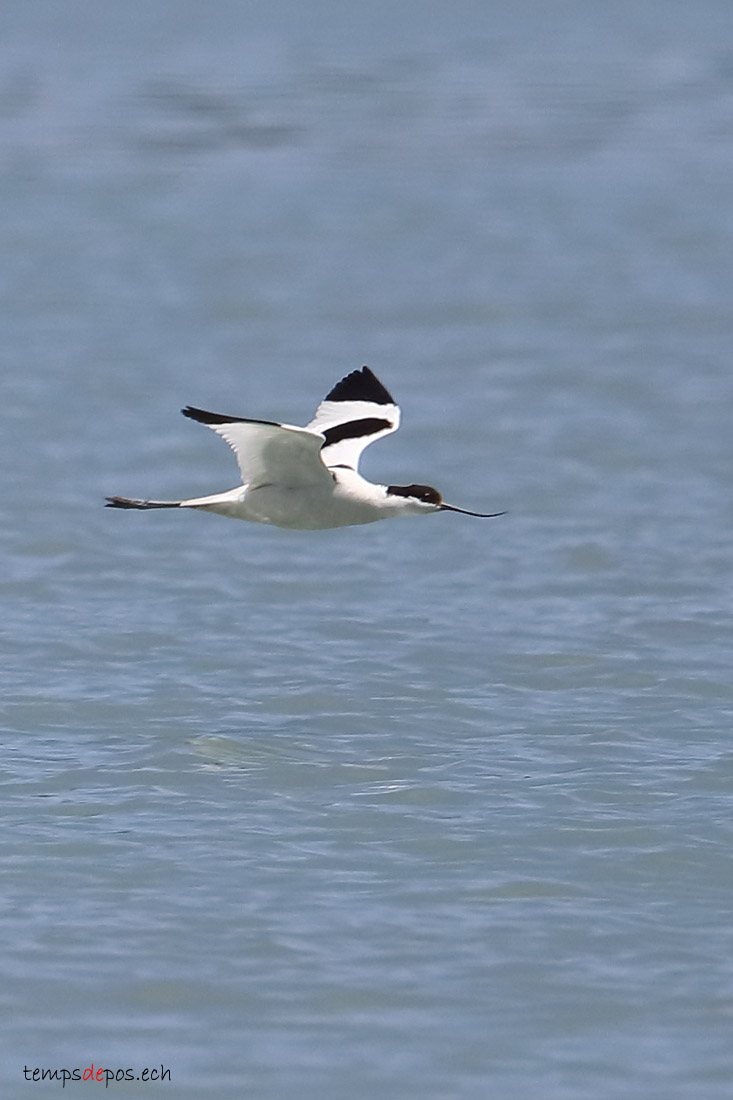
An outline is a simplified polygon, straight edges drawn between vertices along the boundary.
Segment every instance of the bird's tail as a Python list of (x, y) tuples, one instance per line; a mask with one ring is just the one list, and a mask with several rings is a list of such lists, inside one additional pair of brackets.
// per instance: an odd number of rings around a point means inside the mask
[(199, 509), (231, 515), (231, 507), (241, 504), (246, 487), (241, 486), (226, 492), (207, 496), (174, 501), (141, 500), (117, 496), (106, 497), (106, 506), (115, 508), (145, 510), (151, 509), (182, 508)]
[(176, 508), (181, 506), (182, 502), (178, 501), (160, 501), (132, 499), (119, 496), (105, 497), (107, 507), (111, 507), (125, 509), (136, 509), (140, 510), (166, 508)]

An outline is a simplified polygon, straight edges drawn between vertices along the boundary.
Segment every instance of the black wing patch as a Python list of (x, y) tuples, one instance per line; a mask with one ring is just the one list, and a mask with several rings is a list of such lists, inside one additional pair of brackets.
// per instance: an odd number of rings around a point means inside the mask
[(394, 399), (389, 392), (382, 384), (368, 367), (364, 366), (361, 370), (353, 371), (334, 386), (325, 399), (327, 401), (364, 401), (379, 404), (395, 404)]
[(377, 418), (363, 418), (337, 425), (323, 431), (325, 441), (322, 446), (324, 448), (347, 439), (359, 438), (392, 429), (393, 425), (389, 420)]

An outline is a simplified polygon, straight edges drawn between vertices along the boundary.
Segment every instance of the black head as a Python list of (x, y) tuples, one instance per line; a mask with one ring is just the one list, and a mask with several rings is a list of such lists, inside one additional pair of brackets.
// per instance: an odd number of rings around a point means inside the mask
[(506, 513), (494, 513), (488, 514), (474, 512), (449, 505), (443, 502), (441, 494), (433, 487), (417, 484), (405, 486), (387, 486), (387, 495), (404, 497), (409, 499), (432, 507), (433, 511), (450, 511), (482, 518), (494, 518)]
[(406, 497), (427, 504), (432, 505), (438, 508), (442, 507), (442, 498), (439, 492), (434, 488), (429, 486), (418, 484), (413, 484), (406, 486), (387, 486), (387, 495)]

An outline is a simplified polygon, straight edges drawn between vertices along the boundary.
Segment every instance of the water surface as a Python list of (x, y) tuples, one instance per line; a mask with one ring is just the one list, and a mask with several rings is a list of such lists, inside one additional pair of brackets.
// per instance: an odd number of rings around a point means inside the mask
[[(4, 1097), (26, 1096), (23, 1067), (169, 1067), (171, 1082), (117, 1084), (124, 1096), (430, 1098), (721, 1100), (731, 1093), (731, 525), (733, 376), (731, 372), (731, 34), (727, 4), (557, 5), (442, 4), (266, 6), (138, 4), (100, 8), (77, 0), (6, 11), (0, 86), (3, 412), (2, 591)], [(365, 454), (364, 471), (376, 481), (433, 483), (458, 506), (510, 514), (487, 522), (449, 514), (331, 532), (294, 533), (195, 515), (114, 513), (100, 507), (104, 495), (194, 495), (233, 486), (236, 466), (223, 442), (177, 415), (182, 404), (303, 424), (335, 380), (368, 362), (403, 405), (402, 431)]]

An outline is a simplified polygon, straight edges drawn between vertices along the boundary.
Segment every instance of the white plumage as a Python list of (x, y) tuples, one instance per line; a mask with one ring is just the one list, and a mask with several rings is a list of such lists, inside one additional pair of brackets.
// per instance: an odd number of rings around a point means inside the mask
[(314, 417), (305, 428), (212, 413), (187, 405), (182, 414), (209, 426), (233, 448), (242, 477), (242, 484), (229, 492), (177, 501), (139, 500), (116, 496), (106, 498), (108, 506), (126, 509), (188, 508), (293, 529), (322, 529), (362, 524), (401, 515), (416, 515), (442, 511), (452, 511), (487, 518), (504, 513), (486, 514), (471, 512), (445, 504), (437, 490), (425, 485), (389, 486), (370, 483), (358, 473), (358, 461), (365, 446), (397, 430), (401, 414), (391, 395), (367, 366), (344, 377), (318, 406)]

